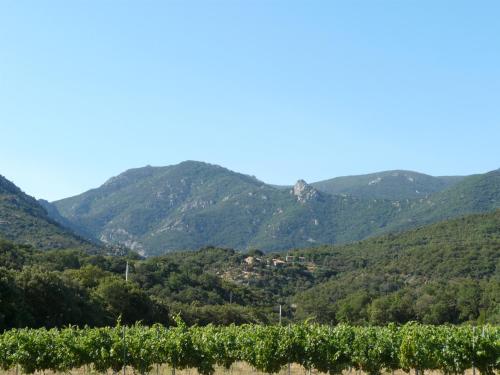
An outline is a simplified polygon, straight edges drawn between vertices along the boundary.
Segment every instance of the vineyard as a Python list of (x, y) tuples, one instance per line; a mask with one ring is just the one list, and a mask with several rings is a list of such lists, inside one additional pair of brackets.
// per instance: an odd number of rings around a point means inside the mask
[(17, 329), (6, 331), (0, 335), (0, 366), (5, 370), (19, 366), (24, 373), (49, 370), (56, 372), (66, 372), (72, 369), (89, 367), (98, 372), (119, 371), (126, 365), (143, 374), (150, 371), (156, 365), (165, 364), (175, 369), (195, 368), (202, 375), (212, 375), (215, 365), (230, 368), (233, 363), (243, 361), (260, 371), (268, 373), (276, 373), (289, 363), (296, 363), (307, 369), (336, 374), (348, 369), (361, 370), (369, 374), (378, 374), (382, 371), (403, 370), (439, 370), (445, 373), (463, 373), (466, 369), (475, 368), (482, 374), (493, 374), (500, 369), (500, 326), (473, 327), (469, 326), (433, 326), (410, 323), (403, 326), (392, 325), (381, 327), (327, 326), (307, 323), (287, 326), (263, 326), (257, 325), (188, 327), (179, 320), (177, 326), (169, 328), (159, 325), (148, 327), (137, 325), (129, 327), (82, 328), (72, 327), (61, 329)]

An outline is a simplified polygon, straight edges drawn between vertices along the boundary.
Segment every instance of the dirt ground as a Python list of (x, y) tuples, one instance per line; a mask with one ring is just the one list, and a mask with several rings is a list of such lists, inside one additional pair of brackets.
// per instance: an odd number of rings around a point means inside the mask
[[(238, 362), (233, 365), (229, 371), (223, 368), (216, 368), (215, 375), (270, 375), (256, 370), (247, 364), (242, 362)], [(290, 370), (290, 375), (320, 375), (323, 373), (313, 370), (310, 373), (300, 365), (292, 364)], [(149, 375), (172, 375), (172, 369), (167, 366), (159, 366), (158, 368), (154, 367)], [(83, 369), (75, 369), (65, 374), (78, 375), (97, 375), (98, 373), (91, 370)], [(199, 375), (196, 369), (187, 369), (185, 370), (176, 370), (174, 375)], [(15, 368), (8, 371), (0, 371), (0, 375), (23, 375), (20, 371), (16, 374), (16, 370)], [(384, 374), (388, 375), (416, 375), (413, 371), (409, 374), (398, 370), (393, 374), (390, 372)], [(364, 375), (366, 373), (353, 371), (345, 371), (343, 375)], [(442, 375), (442, 373), (438, 371), (426, 371), (424, 375)], [(126, 368), (126, 375), (139, 375), (132, 370), (132, 368)], [(278, 375), (288, 375), (288, 370), (285, 366)], [(44, 374), (40, 373), (37, 375), (57, 375), (51, 372), (47, 371)], [(108, 371), (107, 375), (121, 375), (124, 373), (122, 372), (114, 374), (110, 371)], [(473, 375), (472, 368), (466, 372), (465, 375)], [(480, 375), (476, 369), (476, 375)]]

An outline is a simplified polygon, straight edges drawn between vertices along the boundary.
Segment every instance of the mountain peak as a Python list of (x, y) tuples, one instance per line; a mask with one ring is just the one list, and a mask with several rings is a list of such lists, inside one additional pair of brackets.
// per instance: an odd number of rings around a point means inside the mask
[(184, 174), (197, 173), (201, 170), (209, 171), (218, 170), (224, 170), (226, 169), (220, 166), (199, 161), (187, 160), (174, 165), (164, 166), (155, 166), (147, 165), (142, 167), (132, 168), (125, 171), (116, 176), (110, 178), (101, 186), (106, 187), (111, 187), (120, 188), (127, 185), (139, 182), (142, 180), (150, 178), (171, 171), (176, 170)]

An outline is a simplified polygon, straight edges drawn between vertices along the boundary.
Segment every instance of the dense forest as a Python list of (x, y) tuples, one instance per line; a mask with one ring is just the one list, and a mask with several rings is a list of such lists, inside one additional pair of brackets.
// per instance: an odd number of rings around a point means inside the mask
[[(282, 305), (284, 321), (299, 321), (308, 318), (324, 323), (382, 324), (391, 321), (401, 323), (414, 320), (426, 323), (500, 322), (500, 209), (493, 213), (467, 216), (395, 235), (388, 235), (343, 246), (329, 246), (291, 251), (287, 254), (265, 254), (257, 250), (244, 253), (233, 250), (209, 247), (193, 252), (176, 252), (146, 259), (132, 252), (122, 256), (97, 254), (78, 248), (41, 251), (31, 246), (15, 244), (4, 240), (0, 241), (0, 328), (58, 326), (69, 324), (100, 326), (112, 324), (120, 317), (125, 324), (140, 321), (145, 323), (160, 322), (168, 325), (172, 315), (179, 313), (188, 324), (229, 323), (270, 323), (278, 321), (278, 306)], [(124, 281), (127, 261), (129, 265), (129, 281)]]

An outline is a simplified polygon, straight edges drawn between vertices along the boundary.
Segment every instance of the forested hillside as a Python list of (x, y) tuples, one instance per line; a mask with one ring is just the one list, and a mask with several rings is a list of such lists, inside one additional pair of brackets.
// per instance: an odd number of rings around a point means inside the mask
[[(139, 320), (148, 323), (156, 321), (168, 323), (170, 314), (179, 312), (189, 324), (261, 322), (276, 322), (278, 318), (278, 305), (282, 305), (285, 320), (299, 320), (310, 318), (329, 323), (348, 322), (355, 324), (418, 321), (429, 323), (500, 322), (500, 209), (493, 213), (467, 216), (396, 235), (388, 235), (342, 246), (330, 246), (292, 251), (287, 254), (265, 254), (259, 251), (243, 253), (232, 250), (209, 247), (196, 251), (180, 252), (144, 259), (132, 253), (125, 257), (89, 253), (79, 250), (58, 250), (44, 251), (3, 241), (0, 245), (0, 328), (20, 326), (60, 326), (66, 324), (81, 324), (99, 325), (112, 324), (120, 315), (127, 324)], [(124, 281), (126, 261), (130, 264), (129, 282)]]
[(296, 296), (298, 317), (315, 316), (324, 321), (386, 322), (391, 321), (401, 322), (414, 319), (429, 323), (458, 322), (471, 319), (483, 321), (498, 321), (500, 317), (500, 210), (490, 214), (473, 215), (436, 224), (396, 235), (388, 235), (345, 246), (325, 247), (296, 253), (314, 261), (318, 267), (333, 276), (328, 280)]
[(39, 249), (67, 248), (74, 247), (85, 247), (90, 251), (97, 247), (65, 228), (49, 217), (45, 209), (33, 198), (24, 193), (14, 184), (2, 176), (0, 176), (0, 238), (8, 239), (20, 243), (29, 244)]
[(215, 165), (188, 161), (175, 166), (161, 167), (147, 167), (130, 170), (110, 180), (100, 187), (77, 196), (52, 203), (59, 214), (71, 223), (72, 227), (91, 234), (96, 239), (109, 243), (121, 243), (145, 255), (158, 255), (171, 250), (194, 249), (209, 245), (234, 248), (240, 250), (259, 248), (269, 251), (308, 246), (314, 244), (344, 242), (361, 239), (372, 233), (398, 212), (398, 208), (387, 201), (368, 200), (347, 196), (337, 196), (321, 193), (303, 181), (299, 181), (292, 189), (283, 190), (272, 187), (252, 177), (236, 173)]
[(500, 207), (500, 171), (468, 177), (434, 177), (407, 171), (390, 171), (372, 175), (348, 177), (315, 184), (299, 180), (293, 187), (281, 188), (266, 184), (253, 177), (237, 173), (218, 166), (199, 162), (190, 161), (167, 167), (146, 167), (129, 170), (111, 179), (100, 187), (76, 196), (45, 205), (52, 218), (80, 233), (109, 244), (122, 244), (146, 256), (157, 255), (180, 249), (196, 249), (209, 245), (244, 250), (256, 248), (266, 251), (277, 251), (300, 247), (347, 243), (390, 232), (397, 232), (469, 213), (490, 211)]
[(402, 211), (401, 215), (384, 229), (384, 231), (391, 231), (403, 229), (414, 226), (420, 226), (470, 213), (485, 212), (500, 208), (500, 168), (493, 171), (483, 174), (469, 176), (464, 178), (459, 182), (444, 190), (425, 198), (411, 202), (408, 210)]

